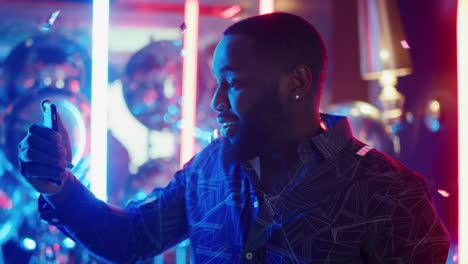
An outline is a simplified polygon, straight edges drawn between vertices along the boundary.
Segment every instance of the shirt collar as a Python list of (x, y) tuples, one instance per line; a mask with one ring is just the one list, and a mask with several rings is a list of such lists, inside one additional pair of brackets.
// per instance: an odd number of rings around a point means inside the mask
[[(317, 154), (321, 156), (325, 159), (329, 159), (341, 151), (349, 142), (352, 138), (352, 132), (347, 118), (343, 116), (332, 115), (328, 114), (320, 114), (323, 125), (324, 131), (316, 136), (307, 138), (299, 144), (298, 151), (301, 162), (305, 163), (317, 157)], [(258, 177), (260, 177), (260, 164), (259, 157), (256, 157), (243, 165), (254, 169), (256, 172)]]
[(329, 159), (341, 151), (352, 138), (352, 132), (348, 121), (346, 117), (326, 114), (321, 114), (322, 123), (326, 126), (325, 131), (318, 135), (307, 139), (300, 144), (298, 149), (300, 158), (303, 162), (309, 160), (314, 151), (318, 151), (324, 159)]

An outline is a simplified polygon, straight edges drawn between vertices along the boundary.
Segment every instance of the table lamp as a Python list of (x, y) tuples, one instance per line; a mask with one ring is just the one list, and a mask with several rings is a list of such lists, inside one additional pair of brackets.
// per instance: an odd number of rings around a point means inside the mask
[(358, 16), (361, 76), (364, 80), (378, 80), (382, 88), (379, 98), (383, 108), (382, 117), (385, 124), (395, 143), (395, 153), (399, 153), (399, 140), (395, 133), (400, 130), (403, 112), (403, 108), (405, 97), (396, 88), (398, 77), (411, 74), (411, 61), (409, 51), (409, 46), (406, 40), (400, 18), (398, 6), (396, 0), (358, 0)]

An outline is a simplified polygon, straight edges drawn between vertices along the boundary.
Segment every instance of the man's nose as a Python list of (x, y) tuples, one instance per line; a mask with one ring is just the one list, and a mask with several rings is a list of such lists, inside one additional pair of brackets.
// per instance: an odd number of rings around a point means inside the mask
[(211, 108), (216, 111), (219, 112), (221, 112), (229, 108), (229, 103), (226, 91), (222, 87), (218, 87), (215, 92), (211, 101)]

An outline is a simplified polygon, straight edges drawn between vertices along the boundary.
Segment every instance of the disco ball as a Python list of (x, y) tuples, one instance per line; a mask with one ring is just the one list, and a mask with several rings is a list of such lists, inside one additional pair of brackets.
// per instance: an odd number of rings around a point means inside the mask
[(130, 59), (125, 68), (125, 76), (123, 79), (123, 96), (130, 111), (138, 120), (149, 128), (156, 130), (175, 129), (177, 121), (180, 120), (180, 112), (182, 81), (182, 66), (181, 47), (180, 43), (171, 41), (152, 41), (152, 42), (134, 54)]
[[(176, 133), (180, 132), (182, 89), (183, 53), (180, 41), (152, 41), (132, 56), (126, 66), (123, 79), (123, 95), (130, 112), (143, 124), (151, 129)], [(197, 87), (197, 109), (195, 114), (197, 127), (194, 136), (200, 141), (208, 141), (212, 131), (216, 126), (216, 114), (210, 107), (211, 98), (216, 87), (216, 81), (211, 72), (211, 64), (212, 50), (199, 52)]]
[(367, 144), (389, 155), (394, 155), (394, 150), (392, 140), (389, 133), (387, 131), (381, 117), (381, 112), (374, 106), (368, 103), (360, 101), (355, 101), (338, 104), (334, 104), (329, 106), (325, 109), (327, 113), (344, 116), (347, 116), (349, 122), (353, 132), (353, 136)]
[(90, 125), (90, 106), (87, 99), (84, 96), (63, 91), (42, 90), (36, 93), (31, 93), (18, 99), (7, 107), (4, 120), (2, 126), (4, 129), (2, 137), (2, 149), (5, 150), (7, 159), (17, 168), (18, 143), (22, 140), (27, 133), (27, 129), (31, 123), (43, 124), (43, 115), (40, 107), (42, 100), (47, 99), (51, 100), (56, 106), (66, 129), (70, 135), (73, 156), (72, 162), (75, 166), (74, 171), (75, 175), (81, 180), (86, 175), (76, 175), (75, 171), (82, 171), (87, 165), (90, 143), (89, 133)]
[(73, 41), (57, 34), (48, 33), (34, 36), (29, 38), (15, 46), (3, 63), (3, 85), (5, 88), (0, 91), (0, 103), (6, 105), (20, 97), (32, 91), (39, 91), (44, 89), (59, 90), (67, 91), (73, 93), (81, 93), (90, 98), (90, 59), (88, 53), (81, 47)]

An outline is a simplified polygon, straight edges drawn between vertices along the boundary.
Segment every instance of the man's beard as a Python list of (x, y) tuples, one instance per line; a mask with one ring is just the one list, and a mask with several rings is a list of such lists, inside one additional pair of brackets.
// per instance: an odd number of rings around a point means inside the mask
[(235, 135), (229, 138), (229, 144), (226, 150), (226, 156), (229, 161), (237, 163), (249, 161), (259, 155), (263, 154), (269, 145), (272, 144), (271, 139), (274, 138), (275, 130), (275, 124), (279, 124), (281, 121), (281, 105), (278, 98), (277, 89), (272, 89), (272, 92), (266, 95), (253, 106), (248, 113), (244, 115), (243, 119), (239, 121), (238, 129), (235, 134)]
[(226, 150), (227, 157), (229, 161), (234, 163), (243, 162), (250, 160), (259, 155), (263, 150), (268, 141), (267, 138), (269, 136), (264, 129), (257, 124), (253, 120), (246, 120), (239, 123), (238, 129), (235, 135), (229, 138), (229, 144)]

